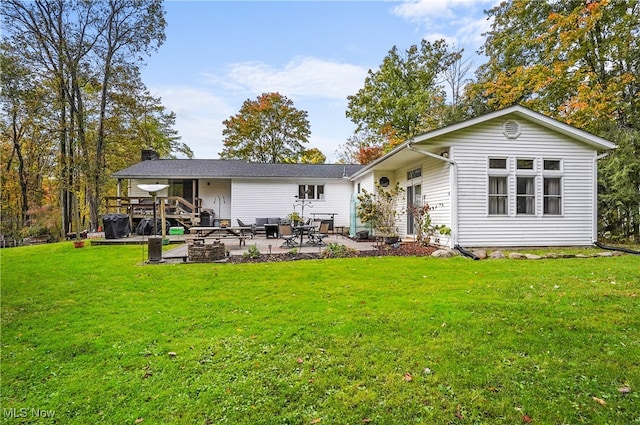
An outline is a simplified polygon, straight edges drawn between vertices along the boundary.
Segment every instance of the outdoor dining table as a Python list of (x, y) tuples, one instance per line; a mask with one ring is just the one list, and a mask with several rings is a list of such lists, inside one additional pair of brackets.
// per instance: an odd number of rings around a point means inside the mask
[(315, 225), (308, 224), (310, 225), (297, 225), (293, 226), (293, 231), (300, 236), (300, 245), (302, 245), (303, 238), (304, 234), (309, 235), (316, 229)]

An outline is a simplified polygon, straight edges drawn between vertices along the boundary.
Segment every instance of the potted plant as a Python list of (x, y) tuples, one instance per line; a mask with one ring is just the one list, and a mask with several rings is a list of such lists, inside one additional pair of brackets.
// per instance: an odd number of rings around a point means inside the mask
[(377, 183), (375, 194), (362, 189), (362, 194), (358, 195), (357, 215), (362, 222), (371, 226), (375, 231), (377, 236), (383, 236), (386, 243), (391, 244), (399, 242), (398, 229), (396, 225), (398, 210), (398, 204), (402, 197), (404, 191), (397, 182), (394, 188), (386, 190)]
[(287, 219), (294, 225), (297, 225), (302, 223), (302, 218), (299, 213), (298, 213), (295, 211), (287, 215)]

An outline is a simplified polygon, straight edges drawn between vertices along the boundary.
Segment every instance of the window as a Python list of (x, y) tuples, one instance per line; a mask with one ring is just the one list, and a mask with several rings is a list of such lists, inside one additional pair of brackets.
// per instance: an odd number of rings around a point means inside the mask
[(516, 180), (516, 213), (518, 214), (535, 215), (535, 177), (522, 177), (518, 176)]
[(508, 203), (507, 180), (507, 176), (489, 176), (489, 215), (506, 215), (508, 211), (507, 207)]
[(299, 185), (298, 190), (298, 198), (300, 199), (323, 200), (325, 195), (324, 190), (324, 185)]
[(558, 215), (562, 214), (561, 207), (561, 178), (557, 177), (544, 177), (544, 192), (543, 211), (545, 215)]
[[(563, 215), (562, 196), (563, 161), (559, 159), (547, 158), (515, 158), (511, 157), (503, 158), (488, 158), (487, 166), (488, 182), (488, 215), (548, 216)], [(515, 195), (515, 212), (513, 201)], [(511, 213), (508, 211), (511, 204)]]
[(411, 180), (422, 176), (422, 172), (421, 168), (416, 168), (418, 169), (411, 170), (407, 172), (407, 180)]
[(492, 169), (501, 169), (506, 170), (507, 168), (507, 159), (505, 158), (490, 158), (489, 161), (489, 168)]
[(532, 159), (522, 159), (518, 158), (516, 162), (516, 168), (519, 170), (534, 170), (534, 160)]
[(559, 160), (546, 160), (546, 158), (543, 162), (543, 167), (545, 171), (560, 171), (561, 169), (561, 161)]
[(489, 186), (488, 194), (489, 212), (490, 215), (508, 215), (508, 162), (507, 158), (489, 158), (488, 162), (489, 172), (489, 178), (488, 182)]

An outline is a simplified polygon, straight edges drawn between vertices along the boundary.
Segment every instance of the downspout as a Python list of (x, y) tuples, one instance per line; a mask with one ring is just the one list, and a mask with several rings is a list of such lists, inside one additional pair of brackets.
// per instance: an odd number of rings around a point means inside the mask
[(608, 156), (607, 152), (595, 156), (593, 165), (594, 169), (593, 190), (593, 197), (594, 201), (592, 215), (593, 213), (592, 232), (592, 241), (594, 244), (598, 242), (598, 161)]
[(450, 179), (451, 181), (450, 186), (451, 208), (451, 232), (452, 236), (450, 242), (450, 247), (452, 248), (458, 245), (458, 206), (457, 163), (450, 158), (435, 154), (431, 152), (419, 150), (413, 147), (411, 143), (407, 144), (407, 149), (414, 152), (442, 161), (449, 163), (451, 165), (450, 170)]

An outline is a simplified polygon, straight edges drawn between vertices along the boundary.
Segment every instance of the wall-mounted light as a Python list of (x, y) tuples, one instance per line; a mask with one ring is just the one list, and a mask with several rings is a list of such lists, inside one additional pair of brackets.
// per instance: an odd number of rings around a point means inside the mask
[(442, 156), (444, 158), (449, 158), (449, 153), (448, 151), (444, 151), (439, 155)]

